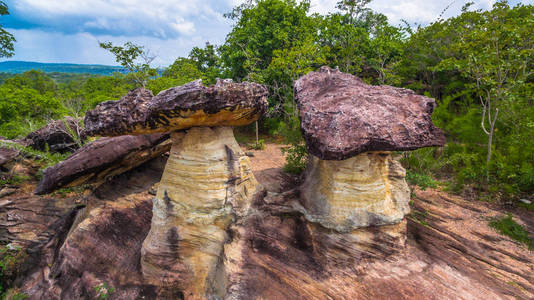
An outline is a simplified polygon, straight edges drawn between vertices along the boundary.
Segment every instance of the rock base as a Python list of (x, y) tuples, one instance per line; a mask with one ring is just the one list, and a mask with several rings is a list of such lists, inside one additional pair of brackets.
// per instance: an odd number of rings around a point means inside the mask
[(328, 161), (312, 156), (306, 171), (306, 178), (301, 190), (301, 201), (294, 207), (299, 211), (311, 222), (316, 222), (327, 228), (342, 232), (348, 233), (356, 229), (369, 226), (390, 225), (400, 223), (409, 211), (410, 192), (405, 179), (405, 171), (398, 161), (388, 152), (367, 152), (351, 158), (339, 161)]
[(251, 170), (249, 158), (242, 152), (234, 137), (231, 127), (199, 128), (191, 128), (186, 132), (176, 132), (171, 135), (173, 146), (154, 201), (151, 229), (143, 244), (141, 263), (142, 272), (146, 280), (152, 284), (174, 288), (182, 290), (186, 299), (202, 298), (207, 294), (223, 297), (225, 290), (224, 268), (221, 267), (224, 243), (231, 239), (227, 232), (228, 226), (246, 213), (259, 186)]

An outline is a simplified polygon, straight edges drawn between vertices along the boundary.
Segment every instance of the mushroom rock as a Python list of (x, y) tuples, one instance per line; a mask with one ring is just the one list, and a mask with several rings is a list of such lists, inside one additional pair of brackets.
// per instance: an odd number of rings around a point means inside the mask
[(157, 133), (151, 135), (108, 137), (102, 138), (87, 144), (75, 152), (65, 160), (51, 167), (46, 168), (43, 173), (43, 176), (36, 189), (35, 194), (44, 194), (52, 192), (58, 188), (78, 186), (84, 184), (99, 184), (111, 177), (125, 172), (139, 165), (168, 151), (171, 145), (168, 134)]
[(301, 188), (301, 200), (293, 206), (310, 221), (318, 223), (327, 228), (342, 232), (348, 233), (359, 228), (378, 225), (391, 225), (400, 223), (409, 211), (410, 192), (405, 180), (405, 171), (391, 151), (411, 150), (422, 147), (443, 145), (446, 141), (443, 132), (432, 124), (431, 116), (435, 103), (433, 99), (418, 95), (410, 90), (388, 86), (370, 86), (354, 76), (327, 67), (323, 67), (316, 72), (312, 72), (298, 79), (294, 85), (295, 97), (300, 113), (302, 132), (311, 157), (305, 174), (305, 180)]
[[(143, 244), (141, 252), (141, 270), (148, 283), (173, 291), (177, 289), (188, 298), (203, 298), (207, 295), (223, 296), (225, 292), (225, 270), (222, 262), (225, 242), (232, 238), (226, 233), (230, 225), (237, 223), (245, 216), (252, 201), (261, 189), (251, 170), (249, 159), (241, 150), (235, 139), (231, 126), (247, 125), (259, 118), (267, 108), (267, 90), (264, 86), (253, 83), (234, 83), (229, 80), (218, 80), (216, 85), (206, 87), (197, 81), (163, 91), (146, 103), (142, 110), (122, 103), (125, 99), (112, 103), (108, 102), (87, 113), (85, 121), (86, 130), (92, 134), (115, 136), (123, 134), (141, 134), (159, 132), (171, 132), (172, 148), (154, 200), (151, 228)], [(115, 112), (120, 112), (118, 119), (113, 117)], [(123, 116), (133, 115), (129, 120)], [(128, 107), (124, 111), (117, 107)]]

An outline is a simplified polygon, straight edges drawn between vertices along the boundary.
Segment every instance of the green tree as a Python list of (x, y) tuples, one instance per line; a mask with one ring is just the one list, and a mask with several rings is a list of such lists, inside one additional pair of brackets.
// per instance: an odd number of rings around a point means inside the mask
[(129, 71), (131, 75), (139, 86), (144, 87), (148, 79), (157, 75), (156, 69), (150, 67), (150, 65), (156, 56), (152, 55), (150, 51), (141, 46), (135, 44), (131, 42), (127, 42), (122, 46), (115, 46), (110, 42), (99, 42), (100, 47), (109, 51), (115, 56), (116, 62), (120, 63), (125, 69)]
[[(16, 42), (16, 40), (14, 36), (10, 33), (0, 26), (0, 57), (9, 57), (13, 56), (14, 52), (14, 42)], [(1, 16), (8, 15), (9, 13), (8, 7), (5, 3), (4, 1), (0, 1), (0, 14)]]
[(481, 122), (481, 128), (488, 137), (487, 146), (486, 171), (486, 178), (489, 182), (493, 140), (499, 115), (508, 114), (506, 120), (510, 118), (514, 111), (512, 108), (518, 100), (518, 92), (524, 84), (533, 73), (531, 66), (534, 56), (534, 41), (532, 34), (534, 27), (534, 11), (532, 7), (520, 5), (514, 9), (510, 7), (506, 0), (495, 3), (492, 10), (487, 11), (463, 12), (467, 15), (477, 14), (476, 22), (471, 22), (471, 18), (460, 27), (459, 38), (451, 47), (458, 56), (448, 58), (440, 62), (439, 67), (446, 69), (454, 69), (470, 80), (468, 86), (476, 95), (480, 101), (482, 113)]
[(235, 8), (231, 13), (226, 16), (237, 21), (232, 30), (227, 36), (224, 44), (219, 48), (224, 66), (229, 70), (229, 76), (236, 80), (246, 79), (248, 74), (252, 72), (256, 73), (267, 68), (273, 58), (275, 50), (290, 48), (311, 35), (316, 35), (316, 23), (314, 18), (308, 14), (311, 3), (307, 0), (298, 3), (294, 0), (256, 0), (244, 4)]
[(204, 48), (195, 47), (190, 51), (189, 55), (189, 59), (195, 62), (198, 70), (203, 73), (203, 77), (206, 84), (211, 84), (215, 83), (216, 79), (223, 76), (222, 72), (221, 59), (217, 53), (217, 48), (213, 45), (207, 42)]

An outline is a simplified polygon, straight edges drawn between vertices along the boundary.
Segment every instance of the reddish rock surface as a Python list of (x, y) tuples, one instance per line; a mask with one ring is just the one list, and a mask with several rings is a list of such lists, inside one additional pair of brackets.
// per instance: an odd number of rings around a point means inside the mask
[[(297, 197), (295, 178), (258, 160), (259, 155), (252, 158), (252, 165), (263, 166), (255, 169), (255, 176), (266, 189), (265, 196), (254, 203), (255, 214), (229, 229), (226, 251), (238, 240), (241, 246), (227, 252), (222, 260), (228, 267), (226, 271), (229, 277), (226, 299), (503, 299), (534, 299), (534, 256), (530, 250), (491, 229), (488, 220), (505, 213), (497, 206), (465, 199), (434, 190), (416, 190), (411, 214), (407, 222), (407, 241), (404, 249), (398, 249), (396, 242), (383, 235), (373, 235), (372, 227), (368, 233), (377, 239), (368, 241), (354, 239), (346, 235), (322, 229), (308, 222), (299, 214), (290, 211), (287, 204)], [(25, 241), (24, 245), (32, 244), (30, 259), (19, 275), (15, 285), (32, 299), (94, 299), (98, 297), (95, 287), (104, 283), (115, 289), (107, 299), (189, 299), (180, 289), (162, 289), (144, 282), (139, 266), (141, 245), (150, 227), (153, 184), (159, 181), (166, 159), (159, 158), (114, 178), (101, 186), (87, 197), (67, 198), (32, 196), (30, 186), (21, 188), (16, 194), (0, 199), (0, 212), (8, 218), (0, 218), (0, 230), (8, 230), (7, 242)], [(534, 232), (533, 212), (512, 210), (513, 217), (530, 232)]]
[(86, 134), (90, 136), (97, 135), (109, 136), (122, 135), (127, 133), (116, 134), (117, 130), (127, 131), (139, 124), (142, 124), (146, 118), (148, 113), (148, 107), (150, 102), (154, 96), (150, 90), (138, 88), (129, 92), (118, 101), (108, 101), (98, 104), (96, 108), (87, 112), (84, 121)]
[(348, 74), (327, 67), (323, 67), (316, 72), (311, 72), (297, 80), (294, 85), (295, 98), (297, 102), (300, 113), (302, 133), (310, 153), (324, 160), (343, 160), (367, 151), (380, 151), (413, 150), (417, 148), (444, 145), (445, 137), (442, 131), (433, 125), (431, 117), (435, 104), (433, 99), (418, 95), (410, 90), (388, 86), (371, 86), (352, 75)]
[(198, 80), (184, 85), (164, 90), (154, 97), (150, 97), (150, 93), (131, 92), (119, 101), (110, 101), (100, 104), (93, 110), (87, 112), (85, 119), (85, 127), (88, 135), (115, 136), (129, 134), (142, 134), (158, 132), (166, 132), (198, 126), (237, 126), (246, 125), (257, 119), (267, 108), (267, 96), (268, 92), (265, 86), (259, 84), (246, 82), (242, 83), (234, 83), (229, 80), (219, 80), (216, 85), (207, 87), (202, 85), (202, 81)]
[(49, 193), (59, 188), (84, 184), (101, 183), (109, 177), (120, 174), (137, 166), (168, 151), (171, 144), (164, 142), (169, 139), (169, 134), (152, 134), (154, 135), (125, 136), (106, 138), (102, 138), (90, 143), (79, 149), (65, 160), (52, 167), (45, 169), (43, 173), (43, 177), (36, 189), (35, 194), (42, 194)]

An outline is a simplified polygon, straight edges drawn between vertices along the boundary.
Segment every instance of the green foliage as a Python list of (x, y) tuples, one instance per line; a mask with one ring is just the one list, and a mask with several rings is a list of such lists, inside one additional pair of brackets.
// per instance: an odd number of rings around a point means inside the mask
[(265, 140), (263, 139), (259, 139), (257, 143), (255, 142), (253, 143), (249, 143), (247, 147), (249, 148), (247, 149), (262, 150), (265, 148)]
[[(533, 77), (534, 42), (531, 37), (534, 20), (534, 6), (519, 4), (513, 8), (503, 1), (499, 1), (488, 11), (468, 11), (467, 6), (460, 16), (445, 20), (441, 19), (426, 27), (419, 27), (409, 39), (406, 46), (411, 51), (405, 51), (397, 70), (404, 85), (438, 98), (438, 105), (433, 116), (434, 122), (446, 132), (448, 144), (442, 149), (413, 151), (402, 163), (417, 173), (452, 179), (452, 188), (459, 191), (467, 183), (481, 193), (491, 194), (493, 198), (516, 198), (523, 194), (533, 193), (534, 156), (531, 150), (534, 145), (534, 101)], [(431, 157), (420, 154), (432, 152)]]
[[(0, 299), (4, 299), (6, 290), (11, 286), (16, 276), (20, 271), (21, 264), (27, 254), (18, 247), (13, 247), (5, 246), (0, 249)], [(24, 294), (18, 293), (13, 295), (11, 299), (24, 299), (29, 298)]]
[(305, 169), (307, 162), (307, 158), (308, 156), (305, 145), (293, 145), (286, 148), (282, 148), (282, 152), (286, 155), (286, 163), (283, 168), (285, 172), (297, 175), (301, 174)]
[(11, 175), (11, 176), (4, 180), (5, 179), (0, 179), (0, 186), (11, 185), (19, 185), (24, 182), (29, 180), (30, 178), (31, 177), (15, 174)]
[(115, 288), (110, 286), (105, 282), (101, 284), (94, 287), (94, 289), (97, 293), (97, 297), (101, 300), (109, 298), (115, 291)]
[(529, 238), (528, 233), (522, 226), (515, 221), (510, 213), (505, 214), (507, 215), (494, 219), (489, 222), (489, 226), (495, 229), (501, 234), (508, 236), (514, 240), (524, 244), (531, 250), (534, 246), (533, 241)]
[[(0, 57), (9, 57), (13, 56), (14, 52), (14, 43), (16, 40), (13, 35), (0, 26)], [(0, 1), (0, 16), (9, 15), (9, 12), (8, 7), (4, 1)]]
[(99, 43), (100, 47), (109, 51), (114, 55), (117, 62), (121, 64), (124, 68), (130, 72), (130, 74), (138, 85), (144, 87), (148, 79), (157, 75), (156, 69), (150, 67), (150, 63), (156, 58), (143, 46), (137, 45), (131, 42), (127, 42), (122, 46), (115, 46), (110, 42), (102, 42), (104, 43)]
[(30, 147), (26, 147), (21, 145), (17, 143), (2, 141), (0, 141), (0, 147), (11, 148), (18, 150), (23, 154), (28, 157), (32, 157), (43, 164), (43, 168), (54, 165), (66, 159), (71, 153), (66, 153), (62, 154), (58, 153), (52, 153), (36, 150)]
[(406, 174), (406, 179), (410, 184), (419, 186), (422, 190), (427, 190), (425, 189), (429, 187), (432, 188), (436, 188), (438, 185), (437, 181), (432, 178), (431, 176), (423, 174), (413, 172), (408, 170)]

